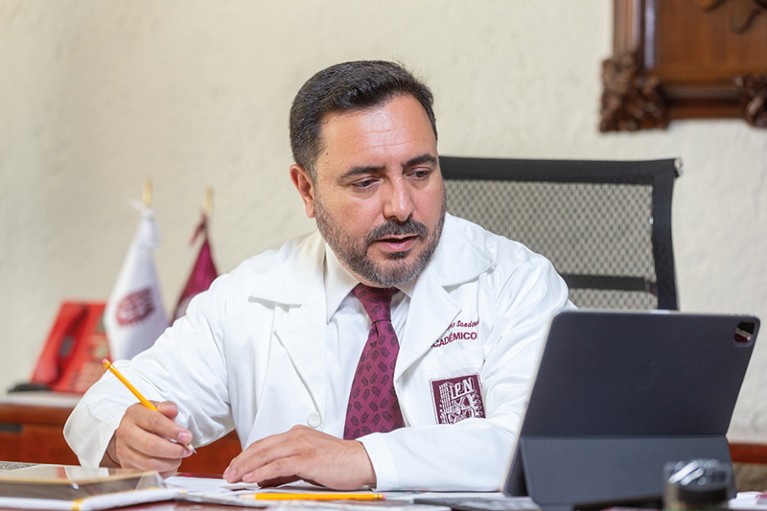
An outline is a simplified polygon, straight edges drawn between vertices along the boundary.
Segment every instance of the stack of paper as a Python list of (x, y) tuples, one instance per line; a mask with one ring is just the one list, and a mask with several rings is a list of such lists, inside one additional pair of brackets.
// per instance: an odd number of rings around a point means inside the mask
[(148, 472), (131, 470), (99, 468), (92, 469), (76, 466), (36, 464), (15, 469), (0, 471), (0, 507), (7, 507), (19, 509), (43, 509), (62, 510), (77, 509), (82, 511), (108, 509), (121, 506), (174, 499), (180, 492), (179, 488), (168, 487), (157, 472)]

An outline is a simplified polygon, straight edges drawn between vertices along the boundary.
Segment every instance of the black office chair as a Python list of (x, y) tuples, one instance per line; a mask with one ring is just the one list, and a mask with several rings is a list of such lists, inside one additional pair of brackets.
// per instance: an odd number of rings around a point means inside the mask
[(570, 299), (581, 308), (638, 310), (678, 308), (671, 230), (671, 206), (674, 181), (681, 167), (679, 160), (633, 161), (589, 161), (501, 159), (441, 156), (440, 162), (447, 192), (447, 208), (450, 213), (473, 221), (493, 232), (521, 242), (550, 259), (570, 287)]

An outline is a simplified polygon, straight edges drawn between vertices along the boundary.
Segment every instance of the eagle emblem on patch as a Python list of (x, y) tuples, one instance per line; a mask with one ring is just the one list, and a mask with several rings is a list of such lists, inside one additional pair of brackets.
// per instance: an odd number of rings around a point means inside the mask
[(485, 418), (485, 413), (480, 388), (479, 377), (477, 373), (453, 378), (431, 381), (436, 416), (438, 424), (453, 424), (469, 418)]

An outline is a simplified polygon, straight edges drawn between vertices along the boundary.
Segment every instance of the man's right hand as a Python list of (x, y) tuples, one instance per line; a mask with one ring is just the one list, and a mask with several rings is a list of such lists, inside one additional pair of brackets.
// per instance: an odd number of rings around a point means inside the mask
[(132, 468), (157, 471), (164, 477), (171, 475), (178, 469), (182, 460), (193, 453), (185, 447), (192, 441), (192, 432), (173, 422), (179, 411), (173, 402), (162, 402), (156, 404), (158, 411), (151, 410), (138, 403), (128, 408), (108, 445), (104, 460), (115, 463), (124, 468)]

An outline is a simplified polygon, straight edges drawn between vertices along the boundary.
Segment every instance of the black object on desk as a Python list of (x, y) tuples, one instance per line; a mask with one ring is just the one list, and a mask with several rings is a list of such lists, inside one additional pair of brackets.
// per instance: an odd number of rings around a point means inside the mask
[(567, 311), (554, 317), (503, 492), (509, 495), (529, 494), (545, 511), (662, 500), (664, 488), (663, 469), (665, 462), (705, 457), (731, 465), (726, 433), (760, 325), (754, 316), (643, 312)]

